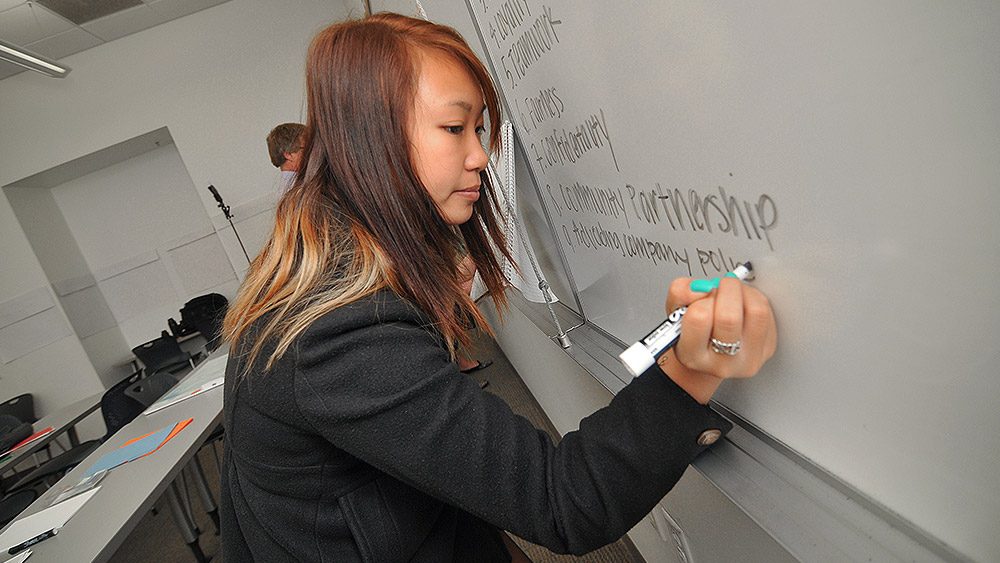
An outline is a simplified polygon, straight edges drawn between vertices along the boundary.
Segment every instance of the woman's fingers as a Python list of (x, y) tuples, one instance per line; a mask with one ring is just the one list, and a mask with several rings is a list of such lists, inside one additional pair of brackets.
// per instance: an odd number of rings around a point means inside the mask
[(689, 279), (676, 280), (671, 286), (668, 298), (668, 311), (685, 304), (687, 311), (682, 322), (682, 334), (676, 350), (678, 360), (688, 368), (721, 378), (744, 377), (753, 376), (774, 353), (776, 346), (776, 332), (773, 312), (767, 299), (761, 292), (735, 279), (723, 277), (717, 289), (707, 293), (689, 291)]
[(679, 307), (685, 306), (698, 299), (704, 298), (707, 294), (700, 292), (691, 292), (690, 285), (692, 278), (677, 278), (669, 285), (666, 307), (666, 312), (668, 315)]
[(732, 278), (722, 278), (715, 294), (712, 329), (709, 341), (709, 348), (715, 353), (730, 356), (738, 354), (742, 346), (744, 316), (743, 311), (743, 285), (739, 280)]
[(678, 360), (688, 368), (707, 373), (720, 377), (718, 373), (712, 369), (711, 363), (713, 359), (709, 355), (708, 343), (711, 338), (715, 304), (715, 296), (713, 292), (694, 302), (689, 305), (681, 323), (681, 336), (676, 347), (676, 353)]
[(744, 291), (744, 339), (747, 344), (748, 357), (757, 362), (754, 372), (761, 367), (776, 352), (777, 336), (776, 325), (771, 306), (766, 296), (754, 288), (747, 286)]

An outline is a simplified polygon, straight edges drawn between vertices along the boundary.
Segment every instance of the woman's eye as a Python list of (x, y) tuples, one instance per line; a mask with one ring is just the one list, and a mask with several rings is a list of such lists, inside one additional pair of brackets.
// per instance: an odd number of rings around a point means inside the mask
[(477, 126), (475, 132), (476, 130), (477, 135), (481, 137), (485, 134), (485, 127), (482, 125), (478, 126)]
[(464, 130), (464, 126), (458, 125), (452, 126), (445, 126), (446, 131), (452, 134), (456, 135), (461, 134)]

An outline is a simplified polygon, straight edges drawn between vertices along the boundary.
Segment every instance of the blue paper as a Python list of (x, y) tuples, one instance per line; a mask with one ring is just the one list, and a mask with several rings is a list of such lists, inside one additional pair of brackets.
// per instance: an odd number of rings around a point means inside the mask
[(157, 449), (167, 438), (175, 425), (171, 425), (130, 444), (119, 448), (104, 455), (100, 458), (85, 472), (84, 477), (88, 477), (102, 470), (108, 470), (141, 457)]

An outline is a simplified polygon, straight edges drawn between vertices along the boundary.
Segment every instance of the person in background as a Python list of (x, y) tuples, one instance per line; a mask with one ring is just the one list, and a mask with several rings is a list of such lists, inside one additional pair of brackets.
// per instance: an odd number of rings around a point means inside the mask
[(300, 167), (303, 147), (305, 125), (298, 123), (284, 123), (272, 128), (267, 137), (267, 144), (270, 162), (281, 171), (283, 187), (287, 189), (291, 184)]
[(667, 311), (687, 305), (679, 344), (557, 443), (457, 369), (456, 348), (469, 343), (468, 319), (487, 332), (491, 329), (467, 292), (461, 264), (467, 253), (499, 311), (506, 306), (500, 254), (509, 258), (481, 136), (494, 151), (499, 143), (500, 103), (490, 75), (456, 30), (396, 14), (379, 14), (332, 25), (313, 38), (306, 61), (307, 123), (302, 169), (279, 202), (272, 234), (251, 266), (225, 320), (224, 333), (230, 347), (224, 389), (225, 451), (221, 495), (221, 545), (225, 561), (527, 562), (504, 530), (560, 553), (585, 553), (618, 539), (649, 512), (680, 478), (688, 464), (732, 426), (706, 405), (723, 379), (753, 376), (774, 353), (778, 339), (769, 300), (753, 287), (728, 277), (709, 293), (692, 292), (689, 279), (674, 280), (667, 293)]

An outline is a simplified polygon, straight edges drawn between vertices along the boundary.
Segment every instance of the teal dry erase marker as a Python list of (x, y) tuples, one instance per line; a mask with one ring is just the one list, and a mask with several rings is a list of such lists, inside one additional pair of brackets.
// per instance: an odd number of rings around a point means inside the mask
[[(660, 356), (676, 344), (679, 339), (681, 330), (681, 321), (687, 308), (681, 307), (672, 312), (665, 321), (644, 337), (620, 354), (619, 358), (632, 376), (638, 376), (655, 363)], [(743, 280), (753, 279), (753, 268), (751, 262), (746, 262), (735, 267), (733, 271), (725, 275), (731, 277)], [(718, 287), (719, 277), (712, 280), (694, 280), (707, 283), (696, 285), (693, 281), (691, 287), (692, 291), (707, 292)]]
[[(719, 277), (708, 279), (696, 279), (691, 281), (689, 286), (692, 291), (706, 293), (718, 288), (720, 281)], [(751, 265), (748, 261), (747, 263), (738, 265), (732, 272), (727, 273), (724, 277), (729, 277), (744, 280), (752, 279), (753, 274)], [(742, 272), (741, 268), (745, 268), (748, 272), (743, 278), (739, 272)]]

